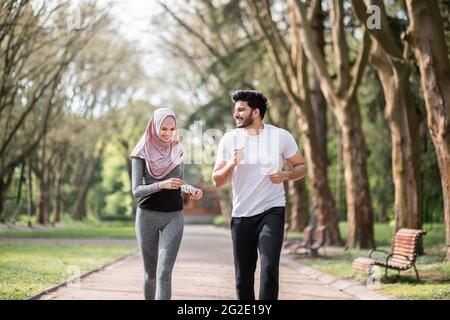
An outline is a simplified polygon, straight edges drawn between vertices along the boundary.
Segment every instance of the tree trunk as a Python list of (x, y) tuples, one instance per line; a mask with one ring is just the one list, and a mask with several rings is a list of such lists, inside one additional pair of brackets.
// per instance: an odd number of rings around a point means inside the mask
[(359, 107), (354, 96), (346, 107), (342, 106), (337, 109), (340, 111), (339, 116), (342, 133), (343, 157), (346, 189), (348, 229), (347, 248), (355, 248), (366, 249), (375, 247), (373, 228), (373, 217), (370, 193), (367, 174), (367, 159), (368, 153), (361, 125), (361, 120), (359, 111)]
[[(286, 222), (290, 231), (302, 231), (307, 225), (309, 221), (308, 196), (305, 181), (305, 179), (294, 181), (289, 181), (284, 184), (286, 192), (289, 196), (290, 200), (287, 204), (286, 209)], [(274, 117), (275, 123), (279, 125), (282, 128), (286, 128), (290, 127), (288, 124), (289, 107), (284, 107), (289, 106), (289, 102), (285, 97), (278, 100), (274, 105), (283, 106), (283, 108), (279, 107), (276, 111), (276, 117)], [(291, 132), (297, 140), (297, 130), (296, 126), (291, 124), (291, 126), (295, 126), (295, 128), (290, 128)]]
[(331, 15), (333, 51), (336, 71), (336, 81), (333, 80), (327, 69), (328, 62), (321, 56), (320, 51), (312, 36), (312, 32), (308, 20), (304, 3), (298, 1), (294, 1), (296, 11), (297, 11), (301, 26), (300, 30), (301, 44), (308, 59), (320, 80), (320, 85), (325, 97), (332, 108), (342, 130), (343, 156), (346, 187), (346, 196), (348, 204), (348, 215), (349, 230), (347, 246), (351, 248), (374, 248), (372, 212), (370, 195), (367, 176), (367, 151), (361, 126), (361, 120), (356, 95), (359, 86), (366, 66), (370, 46), (370, 42), (366, 32), (364, 33), (360, 48), (355, 63), (351, 67), (350, 60), (350, 50), (345, 36), (344, 13), (344, 6), (342, 1), (334, 0), (330, 11)]
[[(328, 164), (327, 147), (327, 103), (320, 86), (320, 81), (318, 76), (314, 70), (314, 81), (312, 93), (312, 105), (314, 112), (318, 139), (319, 149), (326, 164)], [(323, 22), (324, 16), (323, 12), (320, 8), (315, 15), (312, 21), (312, 35), (322, 57), (324, 57), (324, 47), (325, 43), (324, 36), (324, 29)]]
[(54, 223), (57, 223), (61, 221), (61, 213), (62, 209), (61, 196), (61, 192), (62, 182), (66, 168), (66, 166), (63, 161), (64, 160), (61, 160), (60, 167), (56, 173), (55, 182), (55, 200), (53, 220)]
[(0, 223), (5, 223), (4, 210), (4, 206), (6, 195), (6, 189), (4, 181), (2, 176), (0, 176)]
[(335, 197), (337, 205), (336, 204), (337, 213), (340, 217), (341, 211), (341, 198), (342, 170), (342, 133), (338, 130), (336, 130), (336, 134), (338, 135), (336, 138), (336, 156), (335, 189)]
[[(444, 214), (445, 232), (447, 251), (447, 261), (450, 261), (450, 143), (449, 139), (436, 139), (435, 146), (438, 159), (439, 166), (441, 173), (441, 181), (443, 193), (444, 201)], [(440, 146), (436, 149), (436, 145)]]
[(83, 220), (87, 217), (86, 202), (87, 194), (92, 181), (93, 176), (96, 165), (94, 164), (98, 161), (93, 160), (91, 161), (95, 163), (90, 163), (85, 174), (82, 181), (82, 185), (80, 187), (79, 192), (73, 212), (73, 219), (79, 221)]
[[(339, 218), (336, 211), (336, 205), (329, 186), (326, 174), (327, 170), (326, 169), (327, 164), (324, 161), (319, 150), (319, 146), (316, 142), (315, 135), (311, 133), (311, 129), (307, 130), (300, 130), (305, 156), (306, 166), (308, 171), (308, 175), (311, 180), (313, 213), (316, 217), (317, 224), (327, 225), (329, 232), (331, 245), (341, 245), (342, 241), (340, 237), (339, 228)], [(298, 117), (299, 127), (304, 129), (305, 125), (302, 120)]]
[(39, 178), (39, 200), (38, 209), (36, 213), (36, 223), (41, 224), (46, 224), (48, 221), (48, 185), (46, 180), (44, 176), (40, 177)]
[(307, 193), (305, 181), (303, 179), (296, 181), (289, 181), (289, 189), (291, 201), (289, 220), (289, 230), (298, 232), (303, 231), (308, 224), (309, 220), (308, 205)]
[(412, 96), (409, 81), (409, 66), (405, 60), (388, 23), (388, 19), (382, 0), (365, 0), (366, 5), (373, 4), (379, 6), (381, 13), (382, 30), (367, 28), (366, 23), (368, 18), (365, 4), (359, 0), (352, 0), (355, 13), (370, 35), (373, 43), (370, 61), (378, 73), (384, 93), (386, 104), (384, 115), (390, 130), (392, 145), (392, 171), (395, 190), (395, 203), (394, 207), (395, 217), (395, 231), (400, 228), (413, 228), (418, 229), (422, 228), (422, 221), (421, 186), (420, 175), (421, 141), (419, 137), (419, 117)]
[(421, 205), (420, 160), (421, 155), (419, 133), (418, 127), (419, 123), (419, 119), (415, 105), (412, 100), (409, 84), (409, 75), (408, 66), (394, 61), (391, 65), (384, 53), (378, 53), (386, 58), (378, 60), (375, 56), (372, 61), (379, 75), (384, 92), (386, 103), (384, 115), (390, 130), (392, 145), (392, 171), (395, 190), (395, 230), (402, 228), (413, 228), (418, 229), (422, 228)]
[(87, 216), (86, 203), (86, 199), (88, 188), (84, 188), (80, 193), (78, 198), (77, 199), (76, 205), (73, 214), (73, 219), (77, 221), (81, 221), (85, 219)]
[(424, 95), (427, 112), (427, 123), (431, 138), (435, 147), (441, 175), (442, 190), (444, 205), (444, 215), (447, 252), (447, 260), (450, 260), (450, 89), (450, 64), (448, 56), (448, 48), (446, 42), (441, 15), (436, 1), (418, 0), (406, 0), (410, 23), (406, 37), (412, 48), (419, 66), (421, 75), (421, 85)]
[(30, 227), (32, 223), (32, 221), (31, 223), (33, 212), (33, 193), (32, 178), (32, 174), (31, 159), (29, 159), (28, 162), (28, 168), (27, 183), (28, 187), (27, 196), (27, 215), (29, 220), (28, 223)]
[(14, 170), (11, 170), (7, 172), (0, 172), (0, 223), (5, 223), (7, 219), (5, 209), (5, 203), (8, 189), (10, 187), (14, 172)]
[(76, 201), (72, 215), (75, 220), (82, 220), (87, 217), (87, 213), (86, 202), (88, 192), (91, 185), (94, 177), (94, 173), (98, 166), (100, 160), (103, 154), (103, 152), (106, 146), (106, 141), (102, 140), (100, 146), (98, 150), (94, 156), (87, 159), (87, 167), (84, 171), (85, 173), (83, 177), (82, 177), (79, 195)]
[[(36, 164), (35, 171), (39, 181), (39, 198), (38, 209), (36, 213), (36, 223), (41, 224), (46, 224), (48, 221), (48, 208), (49, 188), (46, 177), (48, 173), (48, 169), (46, 164), (47, 144), (47, 135), (45, 134), (42, 141), (42, 153), (40, 159), (38, 156), (39, 162), (38, 160)], [(38, 167), (40, 162), (40, 168)]]
[(12, 222), (14, 225), (17, 221), (17, 218), (19, 213), (21, 209), (21, 205), (22, 193), (23, 183), (25, 179), (26, 164), (22, 162), (21, 166), (21, 170), (20, 174), (19, 181), (18, 191), (16, 199), (16, 203), (14, 211), (12, 218)]

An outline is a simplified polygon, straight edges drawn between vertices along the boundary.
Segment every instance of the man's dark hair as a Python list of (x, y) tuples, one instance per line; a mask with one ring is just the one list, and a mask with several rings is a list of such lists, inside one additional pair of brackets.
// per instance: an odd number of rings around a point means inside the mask
[(253, 110), (257, 108), (260, 110), (261, 119), (263, 119), (268, 106), (268, 101), (266, 97), (261, 93), (257, 91), (253, 90), (237, 90), (231, 94), (231, 98), (234, 105), (239, 101), (243, 101), (247, 103)]

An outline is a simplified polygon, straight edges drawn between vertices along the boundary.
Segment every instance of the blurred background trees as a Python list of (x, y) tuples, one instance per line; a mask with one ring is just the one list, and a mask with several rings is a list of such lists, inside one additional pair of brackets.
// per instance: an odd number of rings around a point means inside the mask
[[(337, 222), (347, 221), (347, 247), (352, 248), (369, 248), (374, 246), (373, 222), (393, 223), (395, 229), (401, 227), (421, 228), (424, 222), (446, 222), (446, 231), (450, 230), (448, 204), (449, 196), (441, 193), (448, 187), (448, 161), (435, 154), (447, 154), (449, 142), (443, 140), (448, 134), (449, 125), (446, 83), (449, 73), (447, 68), (449, 53), (446, 44), (449, 40), (448, 1), (429, 3), (425, 1), (257, 1), (193, 1), (166, 8), (166, 33), (174, 34), (173, 42), (165, 41), (164, 46), (179, 64), (190, 68), (192, 78), (197, 80), (196, 92), (202, 92), (208, 102), (196, 109), (190, 118), (204, 120), (207, 126), (219, 126), (232, 120), (228, 98), (229, 90), (243, 87), (260, 90), (269, 96), (271, 104), (267, 121), (286, 128), (297, 136), (308, 165), (307, 189), (286, 184), (290, 206), (288, 223), (291, 230), (300, 230), (312, 220), (329, 225), (333, 244), (341, 241)], [(421, 28), (427, 36), (413, 41), (414, 14), (418, 16), (435, 17), (434, 28)], [(378, 5), (380, 29), (371, 29), (366, 22), (371, 15), (366, 7)], [(427, 106), (426, 89), (434, 92), (435, 112)], [(428, 43), (436, 32), (439, 46)], [(430, 113), (441, 121), (430, 119)], [(235, 53), (231, 62), (229, 52)], [(258, 45), (244, 45), (253, 41)], [(420, 25), (430, 25), (430, 20)]]
[[(72, 1), (58, 2), (0, 0), (0, 221), (6, 224), (21, 220), (45, 224), (66, 218), (82, 220), (88, 217), (133, 217), (135, 207), (130, 191), (130, 164), (128, 155), (141, 135), (153, 109), (157, 107), (171, 107), (178, 113), (181, 126), (190, 131), (216, 129), (223, 133), (234, 126), (229, 92), (242, 88), (259, 90), (268, 96), (270, 104), (265, 121), (287, 129), (295, 136), (307, 163), (308, 179), (285, 185), (288, 197), (287, 226), (291, 231), (302, 231), (307, 224), (325, 224), (329, 227), (331, 244), (341, 245), (345, 236), (347, 248), (370, 248), (376, 245), (373, 223), (391, 223), (395, 229), (402, 227), (421, 228), (424, 223), (445, 223), (448, 258), (450, 254), (450, 73), (448, 46), (450, 42), (449, 1), (403, 0), (297, 0), (152, 1), (160, 12), (142, 23), (156, 40), (142, 50), (136, 42), (120, 34), (117, 19), (101, 1), (77, 1), (78, 19)], [(187, 180), (209, 187), (212, 164), (204, 162), (186, 167)], [(218, 136), (205, 134), (202, 138), (183, 141), (195, 150), (213, 151), (218, 142)], [(229, 220), (231, 209), (231, 189), (216, 190), (222, 212)], [(163, 57), (158, 73), (151, 70), (158, 63), (144, 59), (150, 50)], [(156, 104), (149, 97), (165, 92)], [(379, 22), (380, 28), (373, 28), (373, 21)], [(367, 10), (375, 5), (378, 11)]]

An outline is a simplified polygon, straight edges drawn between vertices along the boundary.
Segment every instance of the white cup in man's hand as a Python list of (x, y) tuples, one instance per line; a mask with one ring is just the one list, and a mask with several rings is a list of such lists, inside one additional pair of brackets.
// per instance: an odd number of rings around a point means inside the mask
[(243, 148), (237, 149), (237, 161), (239, 162), (245, 159), (244, 148), (245, 147), (241, 147)]
[(245, 159), (244, 148), (243, 146), (242, 148), (236, 149), (235, 148), (232, 152), (232, 159), (235, 164), (237, 164), (243, 160)]

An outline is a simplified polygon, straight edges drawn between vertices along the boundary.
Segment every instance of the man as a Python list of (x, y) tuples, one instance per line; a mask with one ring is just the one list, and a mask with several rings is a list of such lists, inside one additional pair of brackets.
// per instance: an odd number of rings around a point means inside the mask
[[(236, 123), (236, 129), (226, 133), (221, 140), (217, 152), (216, 161), (213, 171), (213, 179), (215, 186), (220, 188), (231, 181), (233, 194), (233, 205), (231, 225), (235, 271), (236, 290), (238, 299), (243, 300), (255, 300), (254, 276), (259, 250), (261, 274), (259, 300), (276, 300), (278, 296), (279, 263), (284, 233), (285, 198), (283, 181), (290, 180), (299, 180), (305, 176), (305, 169), (304, 160), (292, 135), (285, 130), (263, 122), (268, 103), (266, 97), (259, 92), (248, 90), (238, 90), (231, 95), (234, 106), (233, 116)], [(290, 170), (283, 170), (284, 161), (288, 163)]]

